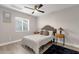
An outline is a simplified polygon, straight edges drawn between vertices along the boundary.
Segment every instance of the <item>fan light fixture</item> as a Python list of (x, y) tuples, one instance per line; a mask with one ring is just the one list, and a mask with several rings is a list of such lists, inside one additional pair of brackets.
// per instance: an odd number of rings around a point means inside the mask
[(30, 7), (24, 6), (24, 8), (27, 8), (33, 10), (32, 14), (34, 14), (34, 12), (38, 11), (36, 12), (46, 13), (44, 11), (40, 10), (39, 9), (44, 6), (42, 4), (38, 4), (36, 5), (32, 8)]

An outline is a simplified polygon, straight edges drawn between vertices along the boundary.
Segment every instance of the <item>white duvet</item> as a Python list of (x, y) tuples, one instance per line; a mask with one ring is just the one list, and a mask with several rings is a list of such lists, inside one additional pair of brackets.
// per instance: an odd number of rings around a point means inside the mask
[(37, 35), (32, 35), (24, 36), (23, 41), (22, 39), (22, 44), (25, 45), (29, 46), (31, 48), (36, 52), (34, 53), (39, 53), (39, 50), (40, 46), (41, 46), (47, 43), (51, 40), (52, 40), (52, 36), (47, 36), (36, 34)]

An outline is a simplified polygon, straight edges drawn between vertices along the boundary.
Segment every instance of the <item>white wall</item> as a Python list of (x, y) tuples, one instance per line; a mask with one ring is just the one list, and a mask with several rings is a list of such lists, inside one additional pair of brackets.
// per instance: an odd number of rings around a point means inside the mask
[[(36, 27), (37, 24), (37, 18), (26, 14), (15, 11), (7, 8), (3, 7), (0, 6), (0, 43), (6, 42), (19, 39), (26, 35), (32, 34), (35, 30), (36, 32), (37, 26)], [(29, 19), (30, 23), (30, 31), (28, 32), (16, 32), (15, 27), (15, 17), (18, 16), (23, 17)], [(12, 22), (10, 23), (3, 23), (3, 11), (7, 11), (11, 13), (12, 18), (11, 19)]]
[(39, 29), (46, 25), (50, 25), (56, 28), (63, 27), (65, 31), (66, 39), (66, 44), (74, 45), (79, 47), (79, 6), (75, 6), (70, 8), (64, 9), (62, 10), (57, 12), (51, 13), (47, 15), (43, 16), (40, 16), (38, 19), (38, 29), (41, 30)]

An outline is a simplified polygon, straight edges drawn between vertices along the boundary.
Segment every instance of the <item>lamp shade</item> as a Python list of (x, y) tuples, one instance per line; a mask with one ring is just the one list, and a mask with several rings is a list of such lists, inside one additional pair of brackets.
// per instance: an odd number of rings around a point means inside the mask
[(58, 30), (63, 31), (64, 30), (61, 26)]

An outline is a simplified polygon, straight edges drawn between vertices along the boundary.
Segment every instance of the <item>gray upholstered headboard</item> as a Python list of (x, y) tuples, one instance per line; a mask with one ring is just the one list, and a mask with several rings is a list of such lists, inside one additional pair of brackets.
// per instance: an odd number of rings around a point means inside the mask
[(41, 30), (53, 31), (55, 30), (54, 27), (50, 26), (51, 25), (48, 25), (44, 26)]
[(46, 35), (48, 31), (52, 31), (53, 33), (51, 34), (55, 35), (56, 32), (57, 34), (57, 29), (56, 29), (53, 27), (49, 25), (44, 26), (41, 30), (46, 30), (46, 32), (47, 30)]

